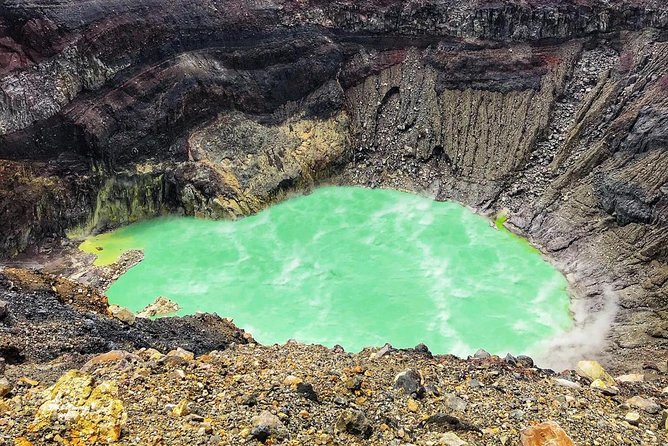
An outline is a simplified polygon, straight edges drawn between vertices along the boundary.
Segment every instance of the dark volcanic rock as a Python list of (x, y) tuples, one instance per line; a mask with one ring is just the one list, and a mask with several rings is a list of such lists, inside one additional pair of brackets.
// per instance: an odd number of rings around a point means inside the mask
[[(508, 226), (533, 240), (574, 282), (571, 287), (583, 326), (615, 327), (609, 336), (601, 330), (561, 339), (562, 344), (549, 349), (551, 359), (563, 364), (572, 352), (598, 353), (604, 343), (616, 352), (607, 358), (624, 361), (668, 350), (663, 325), (666, 316), (668, 244), (668, 42), (668, 14), (663, 0), (397, 1), (231, 0), (222, 5), (214, 0), (116, 0), (97, 2), (7, 0), (0, 5), (0, 257), (11, 257), (30, 248), (43, 253), (57, 247), (66, 231), (82, 235), (169, 212), (213, 218), (248, 215), (284, 197), (287, 191), (307, 189), (321, 181), (419, 191), (441, 200), (454, 199), (490, 216), (502, 210), (509, 212)], [(95, 350), (114, 336), (88, 336), (79, 348), (63, 345), (61, 350)], [(7, 357), (22, 357), (25, 346), (6, 346)], [(133, 329), (160, 343), (143, 322)], [(33, 291), (27, 295), (48, 299), (48, 291)], [(49, 317), (36, 311), (23, 319)], [(139, 341), (127, 333), (119, 342)]]
[(120, 349), (127, 350), (149, 347), (165, 352), (180, 347), (198, 354), (227, 348), (230, 343), (247, 343), (242, 331), (236, 328), (231, 322), (214, 315), (204, 314), (179, 318), (165, 318), (153, 320), (138, 318), (133, 326), (129, 326), (102, 313), (75, 307), (69, 303), (74, 295), (62, 295), (58, 291), (39, 289), (32, 290), (17, 288), (6, 275), (0, 272), (0, 299), (5, 300), (11, 309), (10, 315), (0, 322), (0, 353), (9, 364), (28, 362), (48, 361), (64, 354), (88, 355)]

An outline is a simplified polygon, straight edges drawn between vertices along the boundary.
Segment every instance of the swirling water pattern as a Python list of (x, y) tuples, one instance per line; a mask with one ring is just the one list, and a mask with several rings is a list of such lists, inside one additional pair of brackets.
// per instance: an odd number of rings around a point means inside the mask
[(566, 279), (524, 240), (504, 230), (496, 230), (488, 220), (453, 202), (441, 202), (397, 191), (339, 187), (326, 187), (274, 206), (258, 214), (234, 221), (210, 221), (178, 216), (142, 222), (87, 240), (81, 248), (100, 254), (99, 262), (113, 262), (124, 249), (144, 249), (145, 259), (122, 276), (107, 290), (110, 301), (138, 311), (161, 295), (180, 303), (182, 315), (199, 311), (216, 312), (248, 330), (262, 343), (281, 343), (291, 339), (330, 346), (338, 344), (352, 351), (389, 342), (396, 347), (411, 347), (423, 342), (435, 353), (469, 354), (479, 347), (495, 353), (528, 353), (540, 342), (567, 330), (572, 325)]

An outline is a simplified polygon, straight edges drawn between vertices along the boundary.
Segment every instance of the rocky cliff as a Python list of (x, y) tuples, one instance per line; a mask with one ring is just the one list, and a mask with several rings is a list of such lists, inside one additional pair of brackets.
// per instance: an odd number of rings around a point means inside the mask
[(6, 257), (36, 246), (46, 249), (65, 234), (105, 229), (168, 211), (216, 218), (243, 215), (257, 211), (292, 190), (303, 189), (323, 181), (412, 190), (464, 203), (485, 214), (509, 210), (508, 225), (537, 244), (570, 278), (581, 330), (552, 350), (569, 352), (609, 342), (607, 361), (666, 360), (668, 276), (668, 11), (660, 0), (533, 0), (333, 1), (299, 0), (96, 1), (88, 2), (4, 0), (0, 6), (0, 251)]

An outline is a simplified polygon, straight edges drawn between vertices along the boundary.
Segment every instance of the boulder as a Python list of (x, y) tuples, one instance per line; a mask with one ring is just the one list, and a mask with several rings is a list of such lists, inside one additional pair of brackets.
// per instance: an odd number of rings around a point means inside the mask
[(608, 386), (615, 386), (616, 382), (604, 369), (597, 361), (579, 361), (576, 368), (577, 375), (588, 378), (594, 381), (599, 379)]
[(30, 427), (31, 431), (45, 434), (50, 428), (59, 424), (66, 427), (68, 437), (79, 440), (79, 444), (90, 444), (111, 443), (119, 440), (122, 429), (127, 420), (127, 414), (124, 409), (123, 403), (118, 398), (118, 387), (116, 383), (111, 381), (105, 381), (97, 385), (92, 376), (77, 370), (72, 370), (63, 375), (54, 385), (45, 392), (45, 399), (37, 411), (34, 421)]

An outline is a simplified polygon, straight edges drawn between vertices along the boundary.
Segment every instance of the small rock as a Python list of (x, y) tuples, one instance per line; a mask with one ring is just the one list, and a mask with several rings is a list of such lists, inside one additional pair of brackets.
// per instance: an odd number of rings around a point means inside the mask
[(627, 374), (616, 377), (615, 380), (618, 382), (640, 382), (644, 381), (644, 374)]
[(441, 413), (436, 413), (423, 420), (420, 424), (420, 426), (431, 425), (437, 428), (447, 431), (479, 431), (479, 428), (467, 423), (452, 415)]
[(580, 384), (569, 380), (558, 378), (553, 378), (552, 381), (556, 384), (560, 386), (569, 388), (578, 389), (582, 387)]
[(253, 417), (251, 421), (253, 427), (250, 432), (250, 436), (263, 443), (264, 443), (271, 437), (278, 439), (283, 439), (288, 437), (289, 433), (285, 425), (281, 422), (279, 417), (266, 410)]
[(361, 389), (363, 383), (363, 379), (362, 377), (358, 375), (353, 375), (355, 376), (350, 377), (345, 380), (345, 384), (346, 388), (352, 392), (356, 391)]
[(297, 385), (303, 382), (302, 381), (301, 379), (293, 375), (289, 375), (284, 379), (283, 384), (287, 386)]
[(519, 409), (517, 409), (510, 412), (510, 417), (517, 420), (523, 420), (525, 416), (525, 412)]
[(432, 354), (429, 349), (424, 343), (419, 343), (421, 344), (415, 345), (417, 346), (413, 349), (417, 352), (422, 353), (426, 355), (431, 356)]
[(614, 395), (618, 394), (618, 389), (614, 386), (609, 386), (601, 379), (596, 379), (590, 384), (590, 388), (595, 389), (596, 389), (607, 395), (613, 396)]
[(625, 421), (626, 421), (630, 424), (636, 426), (639, 424), (640, 418), (640, 414), (637, 412), (628, 412), (625, 416)]
[(666, 431), (668, 431), (668, 410), (663, 410), (661, 416), (661, 420), (659, 425), (659, 429)]
[(5, 300), (0, 300), (0, 320), (4, 318), (5, 318), (8, 313), (8, 302), (4, 301)]
[(182, 359), (186, 361), (191, 361), (195, 358), (193, 353), (183, 349), (179, 347), (180, 348), (178, 348), (167, 353), (166, 357), (177, 357)]
[(9, 394), (12, 390), (12, 386), (8, 379), (6, 378), (0, 378), (0, 398), (4, 397)]
[(391, 351), (393, 348), (390, 343), (386, 343), (381, 349), (373, 354), (373, 359), (378, 359), (382, 357)]
[(418, 404), (413, 398), (409, 398), (407, 402), (407, 409), (411, 412), (417, 412), (419, 408)]
[(532, 358), (528, 356), (524, 355), (518, 355), (516, 359), (519, 366), (526, 368), (533, 368), (534, 366), (534, 362)]
[(83, 371), (87, 371), (93, 368), (98, 365), (104, 364), (117, 363), (122, 361), (126, 362), (133, 359), (137, 359), (137, 356), (126, 351), (120, 350), (114, 350), (107, 353), (101, 354), (90, 359), (82, 368)]
[(110, 305), (108, 309), (109, 315), (114, 318), (119, 320), (124, 323), (128, 325), (133, 325), (136, 319), (135, 315), (128, 309), (117, 305)]
[(301, 382), (297, 384), (296, 389), (298, 393), (302, 395), (306, 398), (312, 401), (317, 402), (319, 401), (317, 393), (315, 392), (314, 387), (310, 384)]
[(491, 357), (491, 354), (484, 350), (484, 349), (480, 349), (476, 351), (473, 357), (477, 359), (486, 359)]
[(190, 414), (189, 407), (188, 408), (189, 403), (187, 400), (183, 400), (173, 408), (171, 412), (173, 416), (177, 417), (181, 417), (186, 416)]
[(662, 408), (658, 404), (653, 401), (649, 399), (643, 398), (639, 396), (635, 396), (625, 401), (628, 405), (644, 411), (651, 414), (656, 414), (660, 412)]
[(460, 438), (453, 432), (447, 432), (440, 437), (439, 441), (439, 445), (446, 446), (466, 446), (468, 443)]
[(525, 429), (520, 433), (521, 446), (574, 446), (573, 442), (562, 428), (555, 422), (549, 421)]
[(446, 398), (445, 403), (448, 408), (454, 411), (458, 411), (462, 412), (465, 411), (468, 403), (463, 399), (455, 395), (450, 394)]
[(598, 379), (602, 380), (606, 385), (613, 386), (616, 384), (615, 380), (609, 375), (597, 361), (579, 361), (576, 368), (576, 371), (578, 375), (588, 378), (594, 381)]
[(413, 369), (409, 369), (400, 373), (395, 377), (394, 388), (397, 389), (403, 389), (406, 394), (421, 397), (425, 391), (423, 384), (423, 379), (420, 373)]
[(504, 359), (505, 362), (513, 366), (515, 366), (517, 363), (517, 358), (515, 358), (512, 354), (508, 353), (507, 354)]
[(340, 414), (335, 424), (336, 431), (346, 432), (366, 439), (370, 437), (373, 430), (371, 426), (363, 412), (356, 410), (346, 410)]

